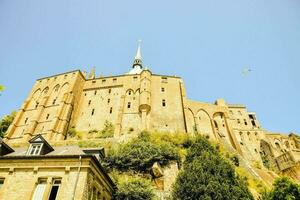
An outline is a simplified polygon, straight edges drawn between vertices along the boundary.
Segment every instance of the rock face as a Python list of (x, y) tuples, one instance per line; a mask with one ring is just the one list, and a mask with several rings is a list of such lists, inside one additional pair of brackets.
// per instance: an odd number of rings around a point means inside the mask
[(172, 186), (172, 185), (175, 181), (179, 171), (178, 164), (174, 161), (175, 162), (171, 162), (170, 164), (163, 168), (157, 162), (153, 164), (151, 171), (152, 177), (153, 175), (153, 180), (156, 186), (159, 191), (167, 193), (167, 194), (171, 192)]

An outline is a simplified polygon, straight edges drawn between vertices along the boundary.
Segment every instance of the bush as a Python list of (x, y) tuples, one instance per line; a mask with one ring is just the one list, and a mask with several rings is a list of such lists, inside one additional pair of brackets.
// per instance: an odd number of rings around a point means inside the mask
[(77, 131), (75, 128), (76, 127), (74, 127), (70, 128), (67, 132), (67, 138), (71, 138), (82, 139), (83, 135), (82, 137), (82, 132)]
[(300, 199), (300, 185), (293, 182), (288, 178), (286, 177), (282, 177), (284, 178), (280, 178), (276, 179), (273, 185), (273, 189), (270, 191), (266, 191), (262, 193), (261, 198), (263, 200), (296, 200)]
[(125, 144), (119, 146), (115, 151), (111, 151), (105, 160), (105, 165), (110, 169), (114, 168), (123, 171), (133, 170), (141, 172), (149, 172), (152, 165), (156, 162), (163, 166), (167, 165), (171, 160), (175, 160), (179, 161), (180, 160), (178, 152), (176, 147), (170, 143), (162, 141), (158, 143), (154, 143), (150, 141), (150, 135), (146, 132), (142, 132), (139, 137)]
[(247, 187), (246, 181), (237, 176), (233, 168), (225, 159), (220, 156), (218, 152), (208, 141), (208, 140), (202, 137), (197, 137), (196, 141), (192, 145), (189, 150), (184, 164), (184, 170), (180, 172), (173, 187), (173, 191), (172, 193), (173, 199), (178, 199), (182, 200), (191, 199), (191, 200), (198, 199), (235, 200), (240, 199), (254, 199)]
[(127, 200), (125, 199), (132, 200), (150, 200), (154, 198), (154, 191), (151, 185), (150, 181), (140, 178), (132, 178), (126, 177), (128, 178), (122, 179), (117, 185), (117, 189), (118, 188), (115, 194), (115, 199), (118, 200)]
[(11, 112), (11, 114), (7, 115), (6, 115), (1, 119), (0, 124), (0, 136), (2, 139), (5, 135), (5, 134), (9, 127), (12, 123), (17, 113), (18, 112), (15, 111)]
[(114, 135), (114, 129), (115, 129), (113, 124), (110, 122), (106, 120), (104, 124), (104, 126), (103, 130), (99, 131), (101, 132), (96, 131), (98, 132), (98, 136), (96, 137), (101, 138), (106, 138), (113, 137)]

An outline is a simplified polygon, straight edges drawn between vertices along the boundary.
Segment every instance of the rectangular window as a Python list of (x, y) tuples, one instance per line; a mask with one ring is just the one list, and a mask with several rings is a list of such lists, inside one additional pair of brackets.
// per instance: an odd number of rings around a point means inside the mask
[(96, 83), (95, 79), (93, 82), (92, 80), (92, 83)]
[(136, 75), (135, 77), (134, 75), (133, 80), (136, 81), (138, 77)]
[(111, 89), (109, 89), (108, 91), (109, 95), (111, 93)]
[(131, 102), (128, 102), (127, 107), (128, 108), (132, 107), (131, 106)]
[(162, 83), (167, 83), (167, 77), (161, 77)]
[(108, 99), (107, 101), (108, 105), (110, 103), (110, 99)]
[(25, 124), (27, 124), (28, 118), (25, 119)]
[(165, 92), (165, 88), (163, 86), (161, 89), (161, 92)]
[(117, 78), (113, 78), (113, 83), (117, 82)]
[(0, 190), (3, 186), (4, 182), (4, 178), (0, 178)]
[(165, 107), (166, 107), (166, 102), (164, 98), (162, 101), (162, 106)]
[(40, 154), (42, 147), (42, 143), (38, 143), (40, 144), (31, 144), (28, 152), (28, 155), (40, 155)]
[(247, 122), (245, 118), (244, 120), (244, 124), (247, 125)]
[(112, 112), (112, 107), (110, 107), (110, 115)]
[(92, 109), (92, 111), (91, 115), (93, 116), (95, 111), (95, 109)]
[(59, 179), (54, 179), (52, 185), (52, 187), (50, 192), (49, 199), (47, 200), (56, 200), (57, 195), (59, 188), (61, 184), (61, 180)]
[(50, 115), (48, 114), (47, 114), (46, 119), (47, 121)]
[(56, 99), (54, 99), (52, 103), (54, 105), (56, 103)]
[(95, 96), (97, 94), (97, 90), (95, 90), (94, 93)]
[(39, 200), (43, 199), (44, 194), (47, 182), (47, 179), (39, 179), (38, 183), (36, 187), (33, 195), (32, 200)]
[(102, 83), (105, 83), (107, 81), (104, 79), (103, 78)]
[(88, 103), (89, 106), (91, 104), (91, 100), (89, 100)]

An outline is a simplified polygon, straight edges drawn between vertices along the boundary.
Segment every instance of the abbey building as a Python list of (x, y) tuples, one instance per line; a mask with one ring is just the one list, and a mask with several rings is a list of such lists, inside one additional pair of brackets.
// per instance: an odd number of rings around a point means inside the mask
[(108, 122), (114, 125), (113, 138), (124, 138), (128, 135), (145, 130), (163, 132), (170, 132), (170, 134), (183, 133), (194, 135), (199, 134), (206, 135), (212, 140), (219, 141), (240, 154), (249, 161), (267, 162), (270, 168), (289, 175), (300, 180), (299, 162), (300, 158), (300, 137), (292, 133), (288, 135), (277, 133), (272, 133), (262, 129), (255, 113), (249, 112), (245, 106), (240, 104), (228, 104), (221, 98), (212, 103), (206, 103), (192, 100), (187, 97), (184, 82), (180, 77), (156, 74), (143, 66), (140, 47), (139, 46), (132, 67), (127, 74), (104, 77), (96, 77), (94, 68), (88, 76), (85, 72), (77, 70), (38, 79), (20, 109), (13, 123), (7, 132), (4, 142), (10, 145), (27, 142), (38, 135), (42, 136), (48, 143), (70, 139), (67, 133), (71, 129), (88, 134), (96, 130), (103, 130)]

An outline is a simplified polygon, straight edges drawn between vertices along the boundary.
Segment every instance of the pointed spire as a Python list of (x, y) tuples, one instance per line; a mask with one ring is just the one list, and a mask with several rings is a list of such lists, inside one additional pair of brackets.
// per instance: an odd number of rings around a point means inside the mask
[(138, 47), (136, 55), (134, 60), (133, 67), (134, 69), (135, 67), (136, 66), (140, 66), (138, 67), (142, 68), (142, 63), (141, 48), (141, 40), (138, 40)]
[(88, 79), (95, 79), (95, 67), (93, 67), (89, 75)]

